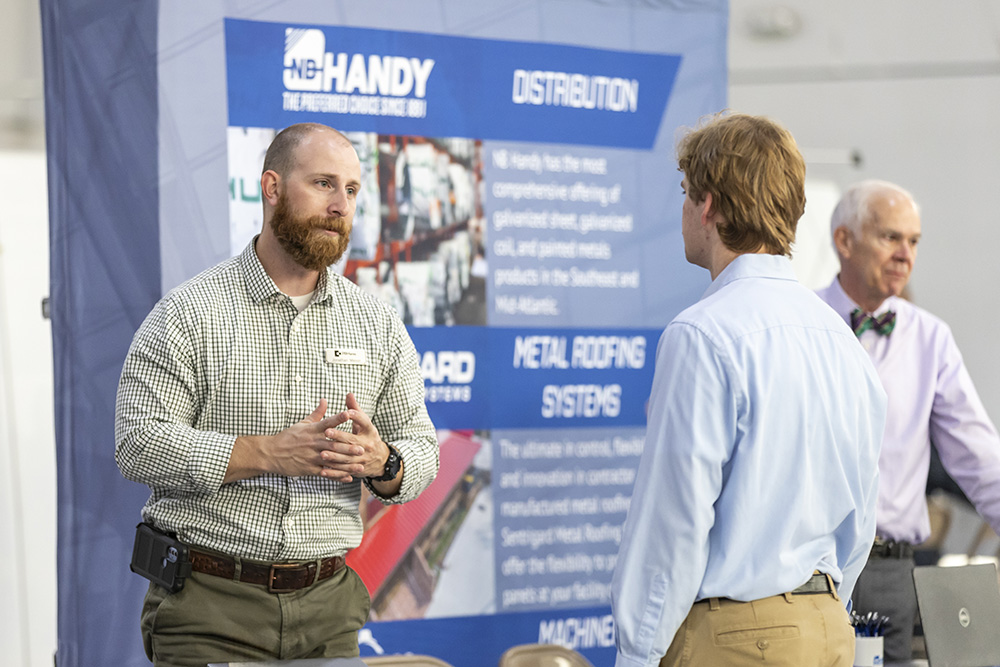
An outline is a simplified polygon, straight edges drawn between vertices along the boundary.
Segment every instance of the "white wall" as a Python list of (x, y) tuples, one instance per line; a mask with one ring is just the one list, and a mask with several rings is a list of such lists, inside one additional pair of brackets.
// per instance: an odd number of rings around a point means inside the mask
[(48, 293), (48, 227), (45, 160), (43, 152), (0, 152), (0, 181), (8, 193), (0, 210), (0, 546), (0, 572), (4, 572), (5, 590), (0, 608), (0, 642), (3, 665), (31, 667), (51, 666), (56, 645), (56, 510), (51, 331), (48, 320), (43, 319), (41, 301)]
[[(750, 0), (732, 0), (730, 36), (730, 107), (743, 112), (768, 115), (788, 127), (805, 153), (808, 175), (836, 182), (841, 188), (866, 177), (894, 181), (912, 191), (922, 208), (923, 236), (911, 283), (912, 300), (949, 322), (992, 420), (1000, 420), (1000, 355), (995, 352), (1000, 335), (1000, 210), (993, 198), (1000, 190), (1000, 130), (996, 129), (1000, 106), (1000, 0), (876, 0), (842, 0), (831, 4), (798, 0), (783, 3), (799, 16), (799, 30), (789, 38), (755, 37), (750, 27), (770, 5)], [(863, 158), (858, 169), (844, 158), (856, 150)]]

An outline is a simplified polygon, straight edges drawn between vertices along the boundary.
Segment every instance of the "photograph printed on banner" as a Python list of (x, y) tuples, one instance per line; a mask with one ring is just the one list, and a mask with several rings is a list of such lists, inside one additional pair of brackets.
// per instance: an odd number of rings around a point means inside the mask
[[(361, 163), (361, 186), (348, 250), (334, 269), (397, 310), (405, 324), (420, 327), (487, 324), (486, 291), (485, 228), (482, 209), (482, 174), (481, 141), (472, 139), (410, 137), (360, 132), (345, 133), (354, 145)], [(229, 127), (228, 136), (230, 224), (230, 250), (235, 255), (260, 231), (262, 223), (260, 166), (277, 129)]]
[(361, 545), (348, 554), (347, 563), (364, 581), (372, 600), (370, 618), (374, 621), (481, 615), (496, 613), (496, 600), (494, 580), (494, 513), (492, 487), (492, 454), (489, 431), (439, 430), (440, 468), (436, 479), (416, 500), (400, 505), (384, 505), (364, 490), (361, 503), (361, 515), (365, 528), (365, 537)]

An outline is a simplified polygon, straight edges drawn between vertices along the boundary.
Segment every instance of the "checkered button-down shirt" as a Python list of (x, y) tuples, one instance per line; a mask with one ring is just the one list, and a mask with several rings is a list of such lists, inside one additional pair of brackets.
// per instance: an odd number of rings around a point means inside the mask
[(400, 319), (391, 309), (330, 270), (321, 275), (312, 302), (300, 313), (269, 277), (257, 259), (252, 241), (243, 253), (208, 270), (168, 293), (153, 309), (135, 335), (121, 375), (116, 408), (116, 460), (125, 478), (148, 485), (152, 492), (141, 515), (162, 530), (175, 532), (182, 541), (241, 557), (262, 560), (305, 560), (341, 554), (360, 544), (363, 530), (359, 514), (361, 482), (342, 483), (314, 476), (292, 477), (269, 474), (222, 484), (237, 435), (273, 435), (311, 414), (322, 398), (328, 398), (330, 416), (345, 408), (345, 395), (352, 391), (384, 441), (397, 448), (405, 465), (402, 489), (386, 503), (402, 503), (414, 498), (431, 483), (438, 469), (438, 447), (434, 428), (427, 413), (416, 351)]

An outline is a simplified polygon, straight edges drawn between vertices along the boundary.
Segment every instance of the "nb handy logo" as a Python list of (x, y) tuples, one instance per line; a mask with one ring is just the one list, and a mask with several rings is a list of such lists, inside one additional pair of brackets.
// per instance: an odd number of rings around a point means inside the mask
[(327, 51), (326, 34), (320, 29), (285, 28), (283, 84), (286, 90), (300, 92), (329, 92), (390, 97), (406, 97), (425, 98), (427, 91), (427, 84), (435, 64), (435, 60), (406, 56), (335, 52)]

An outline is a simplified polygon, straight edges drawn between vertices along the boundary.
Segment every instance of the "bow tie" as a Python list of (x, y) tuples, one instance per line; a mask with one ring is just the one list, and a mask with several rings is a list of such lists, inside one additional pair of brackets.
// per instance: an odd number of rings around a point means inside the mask
[(851, 325), (856, 335), (860, 337), (860, 335), (869, 329), (875, 330), (879, 335), (887, 336), (892, 332), (896, 322), (896, 313), (893, 311), (887, 311), (877, 318), (857, 308), (851, 312)]

